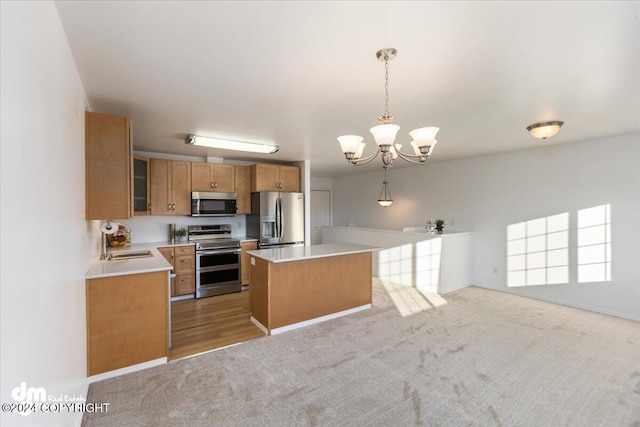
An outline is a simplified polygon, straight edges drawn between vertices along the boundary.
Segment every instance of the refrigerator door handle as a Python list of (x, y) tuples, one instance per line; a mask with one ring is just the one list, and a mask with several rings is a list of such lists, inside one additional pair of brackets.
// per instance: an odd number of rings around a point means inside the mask
[(279, 198), (280, 206), (280, 233), (279, 237), (282, 238), (283, 234), (283, 229), (284, 223), (283, 219), (282, 200), (283, 199)]
[(275, 236), (273, 237), (279, 238), (280, 236), (279, 223), (280, 225), (280, 218), (279, 203), (280, 199), (276, 197), (275, 204)]

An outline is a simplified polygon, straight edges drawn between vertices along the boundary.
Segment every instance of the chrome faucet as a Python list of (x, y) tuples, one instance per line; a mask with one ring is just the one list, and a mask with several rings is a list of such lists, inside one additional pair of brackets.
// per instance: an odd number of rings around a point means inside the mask
[(106, 234), (113, 234), (118, 228), (118, 224), (108, 219), (106, 223), (102, 224), (101, 229), (102, 241), (101, 239), (102, 248), (102, 252), (100, 256), (100, 260), (104, 260), (108, 258), (107, 247), (107, 243)]

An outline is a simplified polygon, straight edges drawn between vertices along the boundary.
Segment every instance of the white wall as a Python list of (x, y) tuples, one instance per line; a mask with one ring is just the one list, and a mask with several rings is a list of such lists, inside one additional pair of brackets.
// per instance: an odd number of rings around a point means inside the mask
[(310, 178), (311, 182), (311, 189), (314, 190), (333, 190), (333, 178), (317, 177), (312, 177)]
[[(85, 273), (97, 250), (97, 222), (84, 221), (84, 112), (87, 106), (86, 97), (55, 4), (51, 2), (2, 2), (1, 7), (1, 202), (1, 395), (2, 403), (12, 402), (11, 390), (24, 381), (28, 387), (43, 387), (48, 395), (86, 395)], [(82, 413), (35, 413), (25, 416), (2, 412), (0, 425), (79, 425)]]
[[(448, 162), (436, 162), (421, 166), (391, 169), (388, 177), (394, 202), (390, 208), (380, 208), (376, 202), (382, 183), (382, 172), (334, 178), (334, 225), (392, 229), (421, 225), (428, 219), (443, 218), (450, 225), (473, 232), (472, 249), (472, 284), (640, 320), (640, 271), (636, 267), (637, 243), (640, 239), (640, 134), (576, 143), (547, 146), (541, 141), (541, 148)], [(506, 225), (564, 212), (570, 212), (571, 226), (575, 229), (577, 210), (610, 203), (612, 212), (613, 278), (612, 282), (577, 284), (575, 274), (575, 232), (571, 236), (574, 255), (570, 256), (573, 262), (569, 284), (519, 288), (506, 288)]]

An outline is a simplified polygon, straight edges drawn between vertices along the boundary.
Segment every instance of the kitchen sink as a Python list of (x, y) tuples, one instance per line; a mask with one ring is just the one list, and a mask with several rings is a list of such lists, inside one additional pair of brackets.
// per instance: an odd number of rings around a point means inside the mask
[(126, 260), (131, 259), (146, 258), (153, 257), (152, 251), (148, 250), (141, 250), (139, 251), (133, 251), (115, 252), (109, 253), (107, 260)]

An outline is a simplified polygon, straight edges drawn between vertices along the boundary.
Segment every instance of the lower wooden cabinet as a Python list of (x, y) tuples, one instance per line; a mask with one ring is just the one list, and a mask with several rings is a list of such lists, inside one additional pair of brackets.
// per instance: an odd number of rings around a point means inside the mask
[(257, 241), (251, 241), (247, 242), (241, 242), (241, 285), (250, 285), (250, 256), (245, 252), (257, 249)]
[(168, 353), (168, 310), (167, 271), (90, 279), (86, 280), (87, 320), (87, 374), (91, 376), (165, 357)]
[(186, 245), (186, 246), (164, 247), (158, 249), (160, 252), (174, 268), (176, 277), (171, 280), (171, 296), (181, 296), (195, 293), (195, 247), (192, 245)]

